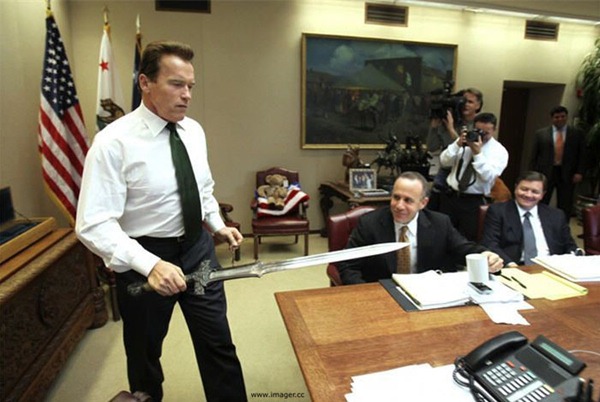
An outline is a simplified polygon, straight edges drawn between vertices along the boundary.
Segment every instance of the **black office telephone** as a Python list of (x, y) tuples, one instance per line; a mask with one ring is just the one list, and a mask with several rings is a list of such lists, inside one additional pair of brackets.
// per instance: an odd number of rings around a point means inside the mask
[(577, 376), (586, 365), (571, 354), (542, 335), (529, 344), (527, 338), (519, 332), (513, 331), (502, 334), (487, 341), (465, 356), (457, 359), (455, 363), (454, 379), (457, 383), (470, 389), (476, 401), (527, 402), (576, 401), (581, 392), (582, 380)]

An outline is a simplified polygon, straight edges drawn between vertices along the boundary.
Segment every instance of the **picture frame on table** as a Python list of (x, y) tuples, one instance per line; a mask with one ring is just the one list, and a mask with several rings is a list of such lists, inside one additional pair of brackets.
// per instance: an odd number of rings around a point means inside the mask
[(377, 174), (375, 169), (359, 168), (349, 169), (349, 190), (352, 192), (368, 191), (377, 189)]
[(457, 45), (413, 42), (387, 39), (350, 37), (302, 33), (301, 149), (344, 149), (349, 144), (357, 144), (363, 149), (383, 149), (386, 141), (394, 134), (401, 143), (407, 134), (426, 137), (430, 122), (430, 110), (431, 100), (441, 95), (449, 83), (453, 84), (456, 72), (457, 54)]

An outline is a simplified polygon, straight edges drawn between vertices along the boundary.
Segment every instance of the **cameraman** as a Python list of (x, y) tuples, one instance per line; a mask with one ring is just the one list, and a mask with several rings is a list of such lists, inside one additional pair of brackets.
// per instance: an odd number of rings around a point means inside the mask
[(474, 130), (463, 130), (457, 140), (448, 146), (440, 155), (441, 167), (452, 168), (446, 180), (448, 189), (440, 195), (440, 212), (447, 214), (456, 228), (466, 237), (470, 240), (477, 241), (477, 219), (479, 206), (488, 202), (491, 190), (496, 180), (507, 166), (508, 160), (508, 152), (503, 145), (495, 139), (497, 119), (492, 113), (480, 113), (474, 117)]
[[(429, 151), (433, 156), (433, 160), (432, 165), (436, 166), (440, 169), (431, 173), (435, 175), (428, 208), (434, 210), (439, 210), (440, 198), (440, 194), (448, 190), (446, 179), (451, 170), (441, 166), (439, 162), (439, 154), (450, 144), (459, 137), (458, 132), (465, 127), (469, 130), (473, 128), (473, 121), (477, 113), (481, 110), (483, 103), (483, 96), (482, 92), (475, 88), (467, 88), (454, 95), (450, 95), (449, 99), (439, 101), (444, 105), (447, 100), (453, 99), (452, 104), (456, 103), (455, 107), (445, 108), (445, 117), (436, 116), (432, 116), (427, 141), (427, 146)], [(454, 98), (461, 95), (465, 100), (457, 103)]]

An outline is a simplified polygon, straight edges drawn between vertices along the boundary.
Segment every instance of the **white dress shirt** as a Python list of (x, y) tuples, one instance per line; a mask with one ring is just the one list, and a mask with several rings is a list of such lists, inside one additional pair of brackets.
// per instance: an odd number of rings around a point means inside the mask
[[(532, 227), (536, 242), (537, 256), (546, 256), (550, 255), (549, 247), (546, 241), (538, 211), (537, 205), (532, 208), (529, 211), (531, 215), (529, 219)], [(528, 211), (524, 209), (515, 201), (519, 214), (521, 224), (523, 224), (525, 218), (524, 215)], [(521, 256), (521, 261), (524, 260), (522, 251)]]
[(397, 240), (399, 241), (400, 229), (404, 226), (408, 226), (407, 235), (410, 245), (410, 273), (416, 273), (417, 255), (417, 230), (418, 212), (413, 219), (406, 225), (398, 222), (394, 222), (395, 231)]
[(481, 194), (489, 196), (497, 177), (499, 177), (507, 166), (509, 157), (508, 152), (502, 144), (492, 137), (481, 148), (481, 152), (472, 158), (472, 153), (471, 148), (467, 146), (463, 147), (458, 145), (456, 140), (450, 144), (440, 155), (440, 162), (443, 167), (452, 167), (451, 171), (447, 178), (447, 184), (456, 191), (458, 191), (459, 178), (457, 179), (456, 171), (458, 170), (458, 160), (462, 157), (464, 161), (458, 176), (460, 178), (471, 160), (473, 159), (473, 167), (475, 171), (474, 179), (474, 183), (467, 188), (463, 193), (472, 194)]
[[(142, 104), (139, 108), (110, 124), (96, 136), (86, 157), (81, 190), (78, 202), (76, 230), (79, 239), (89, 248), (102, 258), (107, 266), (118, 273), (133, 269), (147, 276), (160, 258), (147, 251), (133, 238), (147, 236), (163, 238), (181, 236), (184, 232), (180, 198), (171, 155), (167, 122), (150, 111)], [(205, 134), (199, 123), (187, 117), (177, 123), (177, 130), (188, 152), (199, 189), (203, 220), (213, 232), (225, 226), (219, 214), (218, 203), (213, 195), (214, 184), (208, 163)]]

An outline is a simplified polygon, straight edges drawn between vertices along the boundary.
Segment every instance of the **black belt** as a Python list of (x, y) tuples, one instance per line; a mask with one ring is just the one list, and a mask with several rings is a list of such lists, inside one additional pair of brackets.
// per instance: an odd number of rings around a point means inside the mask
[(187, 236), (183, 235), (182, 236), (174, 237), (166, 237), (162, 238), (147, 236), (143, 236), (133, 239), (143, 242), (147, 241), (156, 244), (162, 243), (163, 244), (178, 244), (183, 243), (186, 241), (186, 237)]

